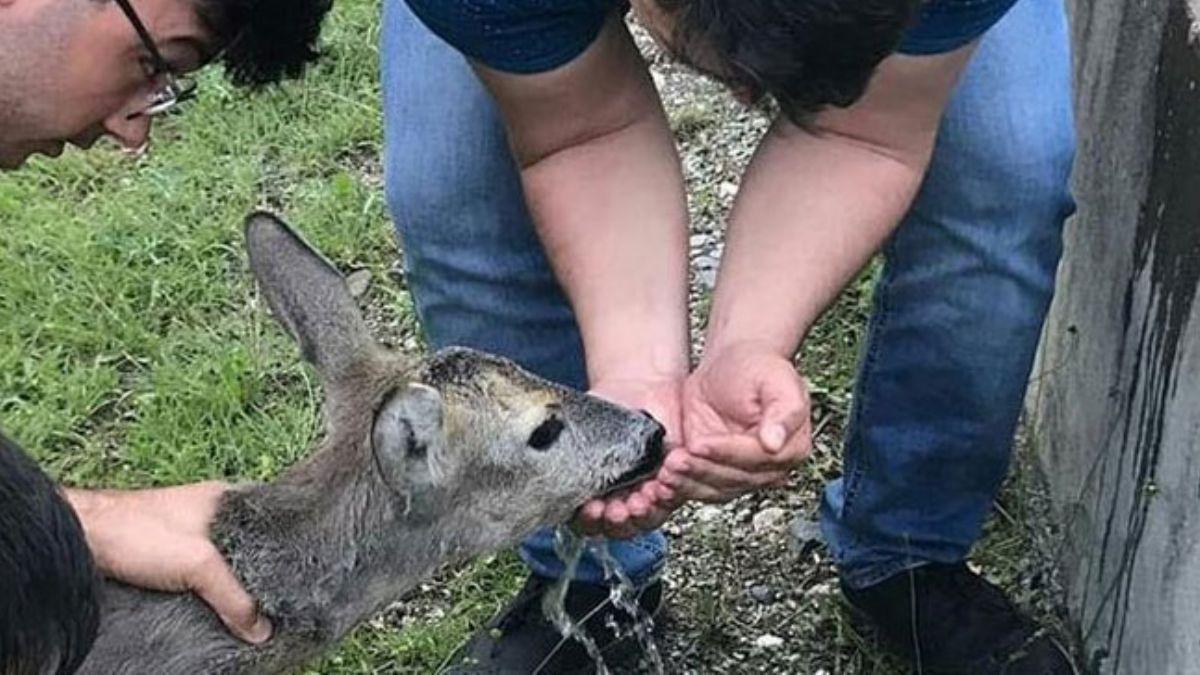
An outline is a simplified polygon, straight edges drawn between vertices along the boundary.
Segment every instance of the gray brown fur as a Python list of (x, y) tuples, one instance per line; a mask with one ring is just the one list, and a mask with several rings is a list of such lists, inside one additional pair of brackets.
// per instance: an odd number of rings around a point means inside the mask
[[(645, 462), (647, 452), (661, 443), (661, 429), (649, 418), (536, 378), (507, 361), (465, 349), (449, 349), (419, 362), (384, 350), (371, 338), (339, 273), (285, 224), (266, 214), (255, 214), (246, 223), (251, 267), (270, 306), (325, 381), (325, 438), (308, 459), (288, 470), (275, 483), (238, 487), (226, 497), (213, 526), (212, 538), (276, 628), (272, 640), (258, 648), (232, 639), (210, 610), (193, 596), (156, 594), (107, 582), (102, 593), (103, 614), (98, 638), (81, 671), (83, 675), (241, 673), (288, 673), (323, 653), (361, 621), (381, 611), (441, 565), (513, 544), (538, 526), (566, 521), (578, 506)], [(553, 415), (565, 424), (557, 441), (544, 451), (529, 447), (531, 432)]]

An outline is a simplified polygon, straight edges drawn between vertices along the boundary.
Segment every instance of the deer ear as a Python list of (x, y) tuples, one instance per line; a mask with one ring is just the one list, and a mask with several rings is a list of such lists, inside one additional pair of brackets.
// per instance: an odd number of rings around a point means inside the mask
[(356, 364), (369, 356), (376, 347), (341, 274), (326, 259), (287, 224), (269, 213), (256, 212), (247, 217), (245, 230), (251, 269), (277, 319), (298, 343), (305, 359), (312, 363), (326, 381), (338, 381), (350, 374)]
[(440, 393), (431, 387), (418, 383), (410, 383), (390, 396), (375, 418), (372, 433), (372, 444), (377, 461), (387, 480), (396, 487), (407, 492), (409, 488), (439, 484), (445, 479), (446, 468), (443, 464), (444, 457), (443, 404)]

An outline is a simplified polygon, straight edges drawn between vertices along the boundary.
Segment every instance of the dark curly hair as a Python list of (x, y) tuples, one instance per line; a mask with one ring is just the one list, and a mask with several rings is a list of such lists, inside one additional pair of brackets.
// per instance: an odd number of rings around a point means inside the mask
[(307, 65), (316, 60), (320, 54), (316, 43), (322, 22), (331, 7), (331, 0), (192, 0), (196, 5), (199, 16), (216, 38), (220, 51), (217, 60), (225, 65), (228, 76), (235, 84), (255, 88), (300, 76)]
[(101, 581), (78, 518), (50, 478), (32, 460), (0, 431), (0, 673), (7, 675), (26, 675), (45, 673), (71, 673), (78, 669), (92, 645), (99, 627), (100, 612), (99, 597)]
[(861, 97), (877, 65), (895, 49), (922, 0), (655, 0), (674, 21), (673, 49), (685, 61), (712, 67), (701, 68), (732, 87), (750, 90), (757, 99), (770, 94), (788, 118), (798, 123), (825, 106), (847, 107)]

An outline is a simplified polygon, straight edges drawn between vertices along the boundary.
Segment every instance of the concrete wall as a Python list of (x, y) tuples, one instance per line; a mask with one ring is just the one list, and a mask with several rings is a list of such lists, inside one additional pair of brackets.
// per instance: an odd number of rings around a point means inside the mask
[(1051, 486), (1058, 521), (1065, 533), (1061, 558), (1068, 581), (1070, 602), (1091, 667), (1103, 673), (1200, 675), (1200, 302), (1196, 302), (1200, 283), (1200, 44), (1196, 43), (1195, 0), (1070, 0), (1075, 38), (1080, 151), (1074, 180), (1080, 209), (1067, 231), (1067, 254), (1060, 272), (1059, 287), (1031, 390), (1032, 436)]

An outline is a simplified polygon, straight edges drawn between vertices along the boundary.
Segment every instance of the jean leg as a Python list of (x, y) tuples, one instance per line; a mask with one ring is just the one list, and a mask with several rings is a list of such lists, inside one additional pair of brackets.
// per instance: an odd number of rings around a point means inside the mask
[(1061, 0), (1022, 0), (983, 39), (948, 107), (928, 174), (915, 204), (885, 250), (885, 271), (876, 291), (874, 314), (856, 388), (855, 407), (846, 445), (844, 476), (827, 487), (822, 512), (823, 526), (844, 580), (853, 587), (865, 587), (925, 562), (954, 562), (964, 559), (981, 532), (982, 524), (1009, 465), (1013, 437), (1043, 322), (1051, 299), (1061, 247), (1061, 226), (1074, 207), (1067, 187), (1074, 149), (1068, 33)]
[[(403, 0), (385, 0), (381, 56), (385, 119), (385, 175), (388, 203), (405, 253), (407, 278), (425, 335), (431, 347), (466, 346), (506, 356), (544, 377), (580, 389), (587, 387), (580, 335), (571, 310), (551, 270), (527, 212), (520, 181), (496, 107), (462, 56), (422, 25)], [(657, 531), (632, 540), (609, 544), (615, 558), (632, 578), (645, 579), (662, 565), (667, 542)], [(553, 549), (551, 533), (542, 530), (523, 543), (521, 557), (540, 575), (558, 577), (564, 570)], [(599, 563), (589, 555), (581, 562), (576, 578), (596, 583), (604, 577)]]

